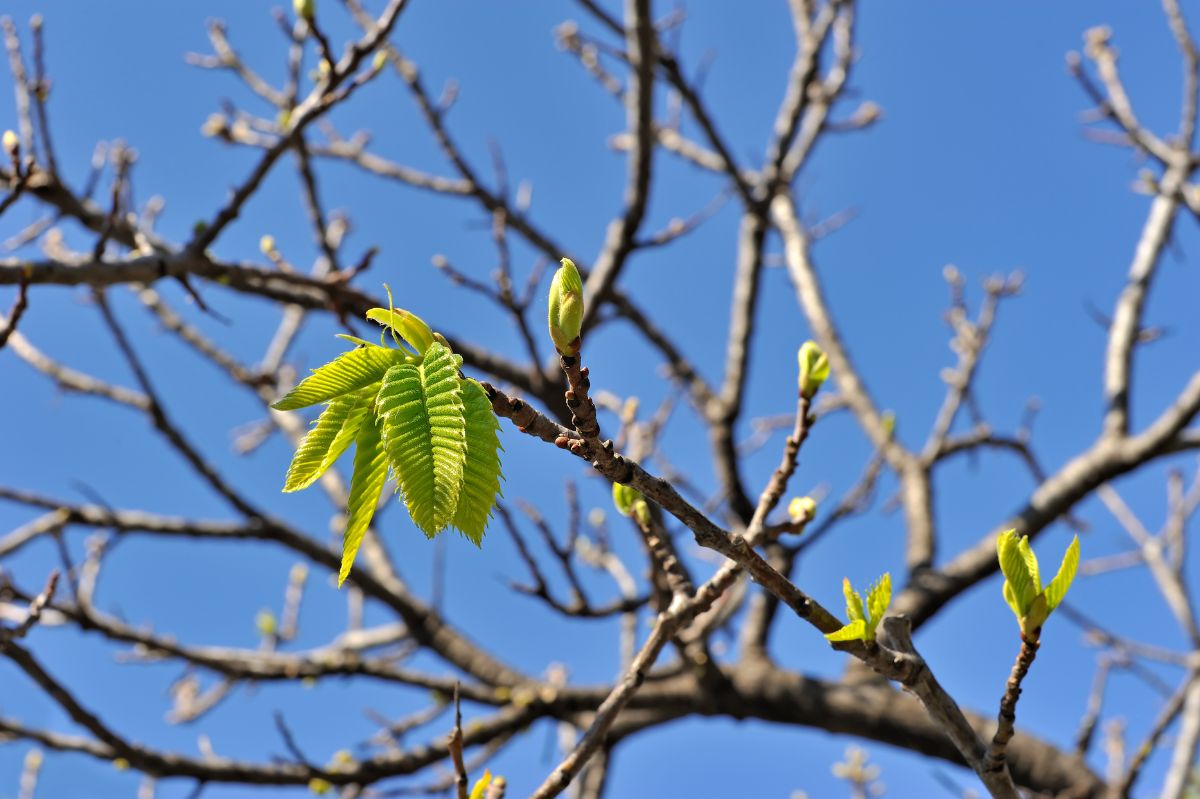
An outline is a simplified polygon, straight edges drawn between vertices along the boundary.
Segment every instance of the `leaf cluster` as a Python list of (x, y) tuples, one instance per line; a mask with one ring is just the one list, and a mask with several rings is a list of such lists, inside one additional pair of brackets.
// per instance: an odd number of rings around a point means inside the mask
[(868, 590), (865, 604), (861, 595), (853, 589), (848, 578), (843, 579), (843, 591), (846, 601), (848, 623), (837, 631), (824, 635), (830, 642), (859, 641), (874, 642), (876, 629), (889, 607), (892, 593), (890, 574), (885, 572)]
[(460, 375), (462, 360), (422, 319), (404, 310), (375, 308), (365, 315), (391, 332), (395, 348), (344, 335), (358, 346), (317, 369), (271, 407), (277, 410), (295, 410), (324, 402), (325, 406), (295, 453), (285, 479), (284, 492), (298, 491), (314, 483), (353, 443), (355, 447), (339, 584), (347, 577), (390, 474), (415, 524), (430, 538), (452, 526), (479, 546), (501, 488), (499, 426), (486, 393), (478, 382)]
[(1064, 555), (1057, 574), (1047, 586), (1042, 587), (1037, 559), (1029, 544), (1027, 535), (1018, 537), (1015, 530), (1007, 530), (997, 538), (997, 551), (1000, 568), (1004, 576), (1003, 596), (1019, 621), (1022, 634), (1036, 639), (1042, 626), (1050, 614), (1062, 601), (1076, 574), (1079, 558), (1078, 536), (1074, 536)]

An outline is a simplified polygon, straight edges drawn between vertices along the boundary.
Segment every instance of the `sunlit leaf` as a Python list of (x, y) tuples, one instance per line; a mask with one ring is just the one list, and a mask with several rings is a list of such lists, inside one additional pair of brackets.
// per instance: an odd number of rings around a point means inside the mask
[(843, 591), (846, 601), (847, 615), (851, 621), (866, 621), (861, 597), (853, 588), (848, 578), (844, 578), (843, 583)]
[(397, 475), (404, 500), (416, 525), (428, 536), (436, 535), (454, 518), (462, 484), (466, 454), (465, 413), (458, 375), (461, 359), (436, 341), (429, 348), (421, 365), (396, 365), (386, 373), (377, 400), (377, 413), (382, 422), (383, 439), (389, 463)]
[(343, 549), (338, 581), (339, 587), (349, 574), (364, 536), (369, 527), (386, 481), (389, 465), (382, 441), (379, 420), (369, 416), (361, 425), (355, 443), (354, 467), (347, 507), (347, 520), (343, 538)]
[(502, 448), (498, 436), (499, 426), (486, 392), (478, 382), (468, 379), (461, 382), (461, 389), (465, 412), (466, 456), (463, 471), (463, 481), (452, 525), (479, 547), (493, 508), (500, 493), (501, 468), (499, 452)]
[(331, 401), (317, 418), (297, 449), (285, 478), (284, 492), (293, 492), (306, 488), (318, 479), (342, 454), (353, 440), (363, 419), (367, 414), (378, 383), (360, 391), (338, 397)]
[(372, 345), (357, 348), (344, 353), (334, 360), (316, 369), (298, 385), (271, 406), (277, 410), (293, 410), (328, 401), (344, 394), (356, 391), (380, 380), (389, 368), (404, 361), (407, 356), (401, 351)]
[(1045, 596), (1048, 609), (1052, 611), (1062, 602), (1074, 579), (1077, 571), (1079, 559), (1079, 548), (1078, 537), (1074, 536), (1064, 555), (1061, 565), (1056, 575), (1045, 590)]
[(833, 633), (824, 634), (829, 641), (834, 642), (857, 640), (864, 640), (866, 637), (866, 621), (860, 618), (853, 621)]

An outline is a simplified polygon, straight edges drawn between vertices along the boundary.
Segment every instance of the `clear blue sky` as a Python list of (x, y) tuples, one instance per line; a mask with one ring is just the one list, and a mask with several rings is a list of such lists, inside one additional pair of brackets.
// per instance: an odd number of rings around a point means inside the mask
[[(1046, 466), (1055, 468), (1098, 435), (1103, 334), (1086, 305), (1111, 310), (1149, 202), (1130, 189), (1140, 165), (1127, 151), (1085, 140), (1081, 114), (1089, 105), (1063, 65), (1087, 27), (1112, 24), (1127, 84), (1143, 122), (1165, 135), (1175, 127), (1182, 66), (1157, 3), (865, 2), (861, 5), (854, 95), (881, 104), (886, 118), (867, 133), (826, 138), (797, 185), (814, 219), (854, 207), (854, 222), (819, 244), (816, 254), (835, 314), (879, 404), (896, 410), (902, 440), (922, 442), (942, 397), (938, 371), (950, 364), (942, 268), (952, 262), (974, 283), (992, 272), (1024, 271), (1026, 292), (1004, 306), (978, 385), (983, 408), (997, 429), (1012, 431), (1029, 396), (1042, 401), (1033, 441)], [(232, 41), (266, 77), (282, 80), (285, 48), (265, 3), (44, 3), (10, 0), (4, 10), (22, 23), (35, 11), (46, 16), (55, 146), (68, 179), (81, 183), (95, 142), (121, 138), (137, 149), (136, 198), (166, 197), (160, 230), (178, 241), (248, 172), (254, 155), (201, 137), (199, 127), (224, 99), (265, 112), (230, 76), (188, 67), (184, 52), (208, 52), (205, 19), (226, 19)], [(534, 216), (560, 240), (590, 258), (621, 201), (625, 162), (604, 143), (624, 126), (624, 111), (553, 44), (554, 25), (580, 15), (569, 4), (414, 0), (395, 35), (435, 91), (453, 77), (461, 91), (448, 120), (471, 160), (490, 179), (488, 140), (500, 143), (513, 182), (532, 182)], [(163, 720), (174, 667), (113, 665), (114, 650), (93, 639), (44, 628), (30, 638), (47, 665), (129, 737), (194, 753), (201, 733), (223, 754), (263, 758), (283, 751), (270, 715), (281, 708), (314, 760), (356, 743), (371, 731), (363, 707), (394, 717), (421, 706), (423, 695), (376, 684), (244, 689), (196, 726), (172, 727)], [(114, 506), (215, 518), (228, 511), (129, 410), (61, 393), (9, 353), (0, 353), (1, 482), (85, 502), (92, 491)], [(362, 286), (391, 282), (399, 302), (445, 331), (520, 354), (502, 315), (450, 286), (429, 265), (437, 252), (480, 278), (495, 264), (490, 238), (475, 208), (321, 164), (327, 204), (352, 215), (351, 252), (377, 243), (383, 250)], [(100, 606), (195, 643), (254, 646), (257, 609), (279, 606), (291, 558), (276, 548), (154, 541), (125, 542), (106, 568)], [(724, 721), (688, 721), (639, 737), (617, 751), (610, 796), (845, 796), (828, 770), (850, 741), (821, 732)], [(459, 539), (448, 540), (447, 613), (461, 628), (531, 673), (564, 659), (579, 682), (610, 680), (616, 671), (615, 624), (569, 625), (505, 589), (504, 578), (524, 576), (506, 534), (493, 528), (480, 552)], [(268, 508), (321, 537), (330, 511), (320, 495), (279, 495), (289, 453), (278, 439), (246, 459), (231, 453), (230, 430), (259, 418), (259, 407), (159, 330), (141, 308), (117, 291), (113, 299), (155, 371), (170, 408), (223, 472)], [(689, 69), (714, 56), (703, 89), (737, 155), (752, 161), (765, 145), (793, 51), (785, 2), (690, 3), (681, 48)], [(732, 205), (677, 247), (636, 257), (622, 279), (711, 378), (721, 370), (738, 215)], [(945, 686), (966, 706), (993, 711), (1015, 652), (1015, 626), (994, 578), (956, 603), (918, 641)], [(1149, 304), (1147, 320), (1170, 327), (1168, 337), (1141, 352), (1136, 371), (1135, 423), (1150, 420), (1196, 368), (1196, 225), (1184, 218)], [(1052, 621), (1019, 709), (1019, 722), (1069, 747), (1086, 699), (1095, 657), (1071, 626)], [(959, 461), (941, 473), (936, 502), (948, 555), (968, 545), (1024, 500), (1031, 483), (1017, 462), (991, 455), (974, 468)], [(843, 574), (860, 584), (902, 566), (901, 521), (878, 511), (844, 527), (803, 561), (797, 580), (805, 590), (836, 608)], [(123, 384), (133, 385), (82, 291), (36, 289), (21, 331), (55, 358)], [(755, 345), (748, 418), (791, 410), (796, 346), (809, 336), (782, 268), (767, 274), (761, 331)], [(333, 118), (343, 134), (370, 128), (380, 153), (435, 173), (449, 174), (402, 85), (390, 78), (368, 87)], [(292, 262), (307, 263), (316, 255), (291, 166), (282, 164), (215, 249), (228, 258), (259, 260), (258, 237), (269, 232)], [(1072, 599), (1118, 631), (1170, 647), (1184, 644), (1144, 574), (1124, 572), (1079, 582)], [(562, 454), (506, 429), (506, 497), (536, 501), (553, 521), (563, 518), (563, 475), (580, 479), (585, 507), (608, 507), (607, 491)], [(665, 393), (651, 352), (612, 325), (587, 344), (594, 386), (655, 404)], [(796, 490), (828, 485), (836, 495), (852, 484), (869, 452), (849, 417), (822, 423), (804, 450)], [(138, 778), (80, 756), (52, 756), (45, 765), (39, 796), (55, 799), (134, 796)], [(196, 317), (209, 334), (250, 362), (260, 357), (277, 317), (263, 303), (204, 286), (204, 295), (232, 324)], [(717, 180), (662, 156), (647, 230), (701, 209), (720, 188)], [(973, 780), (947, 765), (868, 744), (894, 797), (937, 796), (934, 770)], [(517, 797), (528, 793), (551, 767), (552, 728), (542, 725), (495, 761)], [(785, 618), (774, 651), (784, 665), (833, 677), (844, 664), (811, 629)], [(426, 592), (433, 548), (394, 507), (383, 527), (406, 579)], [(0, 712), (63, 729), (71, 726), (10, 667), (0, 662)], [(311, 585), (299, 645), (319, 645), (344, 624), (344, 601), (322, 577)], [(1160, 701), (1143, 683), (1118, 674), (1107, 707), (1128, 721), (1131, 746), (1146, 732)], [(683, 414), (667, 434), (667, 454), (705, 488), (713, 487), (705, 439)], [(1162, 522), (1168, 462), (1158, 462), (1118, 486), (1153, 529)], [(1125, 537), (1100, 506), (1087, 503), (1085, 558), (1121, 550)], [(341, 350), (330, 324), (308, 328), (293, 355), (310, 367)], [(49, 545), (3, 563), (28, 587), (57, 562)], [(14, 796), (24, 745), (0, 747), (0, 798)], [(36, 207), (22, 203), (0, 220), (0, 238), (35, 219)], [(778, 456), (776, 439), (747, 470), (758, 487)], [(1057, 527), (1038, 544), (1044, 558), (1058, 558), (1069, 534)], [(25, 509), (0, 504), (0, 531), (30, 519)], [(1140, 784), (1148, 797), (1160, 783), (1165, 758), (1156, 757)], [(186, 796), (190, 784), (161, 784), (162, 799)], [(524, 275), (536, 256), (517, 245), (514, 262)], [(0, 128), (15, 127), (12, 105), (0, 102)], [(209, 799), (248, 795), (244, 789), (212, 787)], [(74, 529), (69, 544), (78, 558), (86, 532)], [(339, 41), (350, 28), (329, 23)]]

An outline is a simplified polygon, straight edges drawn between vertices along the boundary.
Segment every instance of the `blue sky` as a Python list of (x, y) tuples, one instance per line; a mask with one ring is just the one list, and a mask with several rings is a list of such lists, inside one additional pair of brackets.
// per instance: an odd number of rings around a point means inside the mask
[[(1026, 277), (1023, 295), (1005, 304), (977, 386), (981, 405), (996, 429), (1013, 430), (1029, 397), (1041, 400), (1033, 442), (1050, 469), (1091, 443), (1100, 428), (1103, 331), (1086, 312), (1089, 303), (1107, 313), (1122, 282), (1149, 200), (1130, 189), (1141, 164), (1128, 151), (1085, 140), (1081, 114), (1089, 105), (1063, 64), (1089, 26), (1111, 24), (1127, 85), (1143, 123), (1166, 135), (1176, 124), (1182, 68), (1157, 4), (1106, 2), (1021, 3), (867, 2), (862, 4), (852, 95), (836, 116), (869, 99), (883, 107), (885, 118), (867, 133), (826, 137), (796, 185), (807, 216), (817, 219), (854, 208), (854, 221), (817, 245), (816, 260), (847, 342), (880, 405), (895, 410), (904, 442), (921, 443), (942, 399), (938, 370), (950, 365), (943, 266), (952, 262), (971, 280), (1019, 269)], [(4, 10), (22, 23), (35, 11), (45, 14), (56, 149), (69, 180), (82, 183), (95, 142), (121, 138), (137, 149), (136, 198), (166, 197), (160, 231), (178, 241), (246, 174), (256, 155), (201, 137), (199, 127), (223, 99), (266, 113), (230, 76), (188, 67), (184, 52), (208, 52), (205, 19), (224, 18), (235, 46), (270, 80), (282, 80), (285, 48), (266, 3), (45, 3), (11, 0)], [(624, 124), (624, 111), (554, 44), (553, 27), (582, 13), (564, 4), (413, 0), (395, 35), (435, 93), (451, 78), (460, 88), (448, 121), (471, 162), (491, 181), (489, 140), (500, 144), (512, 180), (532, 183), (534, 217), (560, 241), (590, 259), (621, 202), (625, 162), (605, 144)], [(317, 760), (368, 735), (364, 706), (395, 717), (420, 706), (425, 696), (375, 684), (245, 689), (194, 727), (164, 723), (172, 667), (113, 665), (114, 650), (95, 640), (44, 628), (30, 638), (47, 665), (129, 736), (194, 753), (201, 733), (222, 753), (264, 758), (282, 751), (270, 714), (280, 708)], [(60, 393), (9, 353), (0, 353), (0, 418), (6, 420), (0, 483), (171, 514), (222, 517), (229, 512), (129, 410)], [(382, 247), (364, 288), (390, 282), (398, 301), (443, 330), (520, 355), (519, 342), (496, 309), (451, 287), (429, 264), (436, 253), (480, 278), (494, 268), (494, 251), (479, 211), (460, 202), (381, 182), (340, 165), (319, 164), (328, 207), (347, 209), (354, 223), (348, 251)], [(155, 541), (144, 537), (124, 544), (105, 569), (100, 606), (195, 643), (255, 646), (255, 612), (279, 605), (291, 558), (274, 547)], [(687, 721), (642, 736), (616, 753), (611, 795), (786, 795), (798, 788), (817, 798), (847, 793), (828, 771), (850, 740), (812, 731), (724, 721)], [(261, 417), (257, 404), (159, 330), (133, 299), (115, 291), (113, 301), (154, 370), (169, 409), (226, 475), (268, 508), (318, 537), (326, 534), (329, 509), (320, 493), (278, 494), (290, 452), (278, 438), (247, 458), (232, 454), (229, 431)], [(570, 625), (504, 588), (505, 578), (523, 576), (506, 534), (493, 528), (481, 550), (449, 538), (446, 611), (467, 632), (531, 673), (564, 659), (579, 682), (610, 680), (616, 671), (615, 624)], [(765, 146), (793, 51), (785, 2), (690, 3), (680, 48), (689, 70), (711, 57), (703, 91), (735, 153), (752, 164)], [(621, 279), (711, 379), (721, 370), (738, 215), (733, 204), (672, 249), (637, 255)], [(964, 705), (992, 712), (1015, 652), (1015, 627), (993, 579), (955, 603), (918, 641), (943, 683)], [(1169, 336), (1140, 352), (1135, 373), (1134, 424), (1152, 419), (1195, 369), (1196, 225), (1183, 217), (1147, 310), (1148, 322), (1168, 326)], [(1028, 496), (1031, 480), (1014, 460), (991, 456), (943, 468), (936, 499), (947, 555), (968, 546)], [(1068, 747), (1085, 703), (1095, 658), (1073, 627), (1053, 621), (1019, 709), (1019, 722)], [(902, 520), (878, 511), (844, 526), (803, 561), (796, 577), (801, 587), (836, 608), (843, 574), (860, 584), (902, 566)], [(133, 382), (82, 291), (36, 289), (21, 332), (59, 360), (129, 386)], [(783, 269), (766, 274), (760, 333), (754, 344), (747, 418), (791, 410), (796, 346), (809, 336)], [(369, 87), (332, 118), (343, 135), (369, 128), (379, 153), (440, 175), (450, 173), (401, 84), (388, 78)], [(259, 261), (258, 237), (269, 232), (290, 260), (306, 265), (316, 255), (291, 166), (283, 162), (215, 249), (223, 257)], [(1144, 573), (1122, 572), (1079, 582), (1071, 599), (1116, 630), (1171, 647), (1184, 644)], [(605, 488), (562, 454), (506, 429), (506, 497), (534, 500), (555, 522), (563, 519), (562, 480), (578, 479), (585, 507), (609, 505)], [(594, 385), (653, 406), (666, 394), (654, 356), (624, 327), (609, 325), (587, 344)], [(848, 416), (820, 424), (803, 453), (796, 491), (827, 485), (836, 495), (853, 483), (870, 451)], [(209, 334), (247, 361), (259, 359), (278, 316), (265, 303), (205, 286), (204, 295), (231, 323), (191, 315)], [(44, 767), (41, 797), (134, 796), (137, 777), (78, 756), (54, 756)], [(646, 229), (702, 209), (722, 188), (718, 180), (662, 155)], [(892, 797), (936, 795), (935, 770), (970, 779), (948, 766), (869, 744)], [(550, 728), (542, 726), (503, 753), (494, 765), (523, 796), (552, 768)], [(834, 677), (844, 664), (811, 629), (784, 619), (774, 645), (781, 664)], [(383, 520), (388, 544), (413, 587), (428, 591), (433, 548), (394, 506)], [(1162, 523), (1167, 469), (1195, 467), (1187, 458), (1155, 463), (1117, 486), (1152, 529)], [(344, 625), (345, 602), (322, 577), (312, 582), (298, 644), (320, 645)], [(665, 453), (702, 487), (713, 487), (705, 437), (683, 412), (668, 428)], [(0, 665), (0, 712), (66, 730), (70, 725), (5, 664)], [(1107, 706), (1128, 722), (1131, 746), (1145, 734), (1159, 701), (1143, 682), (1118, 674)], [(1124, 535), (1096, 502), (1083, 504), (1085, 558), (1125, 549)], [(292, 355), (301, 366), (315, 366), (341, 349), (326, 319), (308, 326)], [(3, 564), (29, 586), (57, 562), (47, 545)], [(0, 798), (14, 795), (23, 745), (0, 747)], [(778, 458), (778, 438), (746, 466), (751, 486), (760, 486)], [(37, 218), (24, 202), (0, 219), (0, 238)], [(336, 40), (351, 34), (332, 2), (318, 2)], [(1056, 527), (1037, 548), (1056, 559), (1070, 536)], [(28, 510), (0, 504), (0, 530), (28, 521)], [(1160, 782), (1165, 759), (1155, 757), (1140, 786), (1150, 796)], [(537, 256), (518, 243), (513, 262), (524, 276)], [(185, 797), (189, 784), (160, 785), (159, 797)], [(0, 103), (0, 129), (15, 126), (12, 105)], [(205, 797), (241, 797), (245, 791), (213, 786)], [(69, 544), (78, 557), (86, 532), (74, 529)]]

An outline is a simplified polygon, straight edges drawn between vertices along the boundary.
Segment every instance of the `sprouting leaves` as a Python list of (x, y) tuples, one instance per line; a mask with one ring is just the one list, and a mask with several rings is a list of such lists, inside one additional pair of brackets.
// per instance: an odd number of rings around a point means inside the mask
[(1041, 584), (1037, 558), (1032, 551), (1026, 536), (1017, 537), (1015, 529), (1000, 534), (997, 540), (997, 552), (1000, 568), (1004, 576), (1003, 595), (1019, 622), (1023, 635), (1037, 637), (1042, 626), (1050, 614), (1063, 600), (1076, 574), (1079, 558), (1078, 536), (1073, 538), (1065, 553), (1057, 574), (1044, 589)]
[(868, 590), (865, 604), (861, 595), (852, 588), (849, 579), (843, 579), (843, 592), (845, 596), (848, 623), (837, 631), (824, 635), (830, 642), (837, 642), (859, 640), (870, 642), (875, 640), (875, 632), (879, 623), (883, 618), (889, 606), (892, 593), (890, 573), (885, 573)]
[[(501, 470), (498, 425), (482, 385), (459, 374), (462, 360), (421, 318), (398, 308), (375, 308), (366, 315), (390, 331), (397, 346), (376, 345), (351, 337), (358, 346), (319, 368), (273, 406), (276, 410), (292, 410), (324, 402), (328, 403), (296, 451), (285, 480), (284, 491), (296, 491), (311, 485), (354, 443), (355, 447), (339, 584), (347, 578), (390, 473), (416, 525), (430, 538), (452, 525), (478, 546), (500, 491)], [(412, 350), (399, 346), (401, 338)]]
[(830, 369), (827, 356), (819, 346), (813, 341), (806, 341), (798, 352), (798, 364), (799, 368), (798, 381), (799, 390), (802, 396), (811, 399), (817, 392), (828, 378)]
[(631, 486), (614, 482), (612, 489), (614, 506), (622, 516), (633, 517), (643, 525), (650, 524), (650, 509), (641, 492)]

